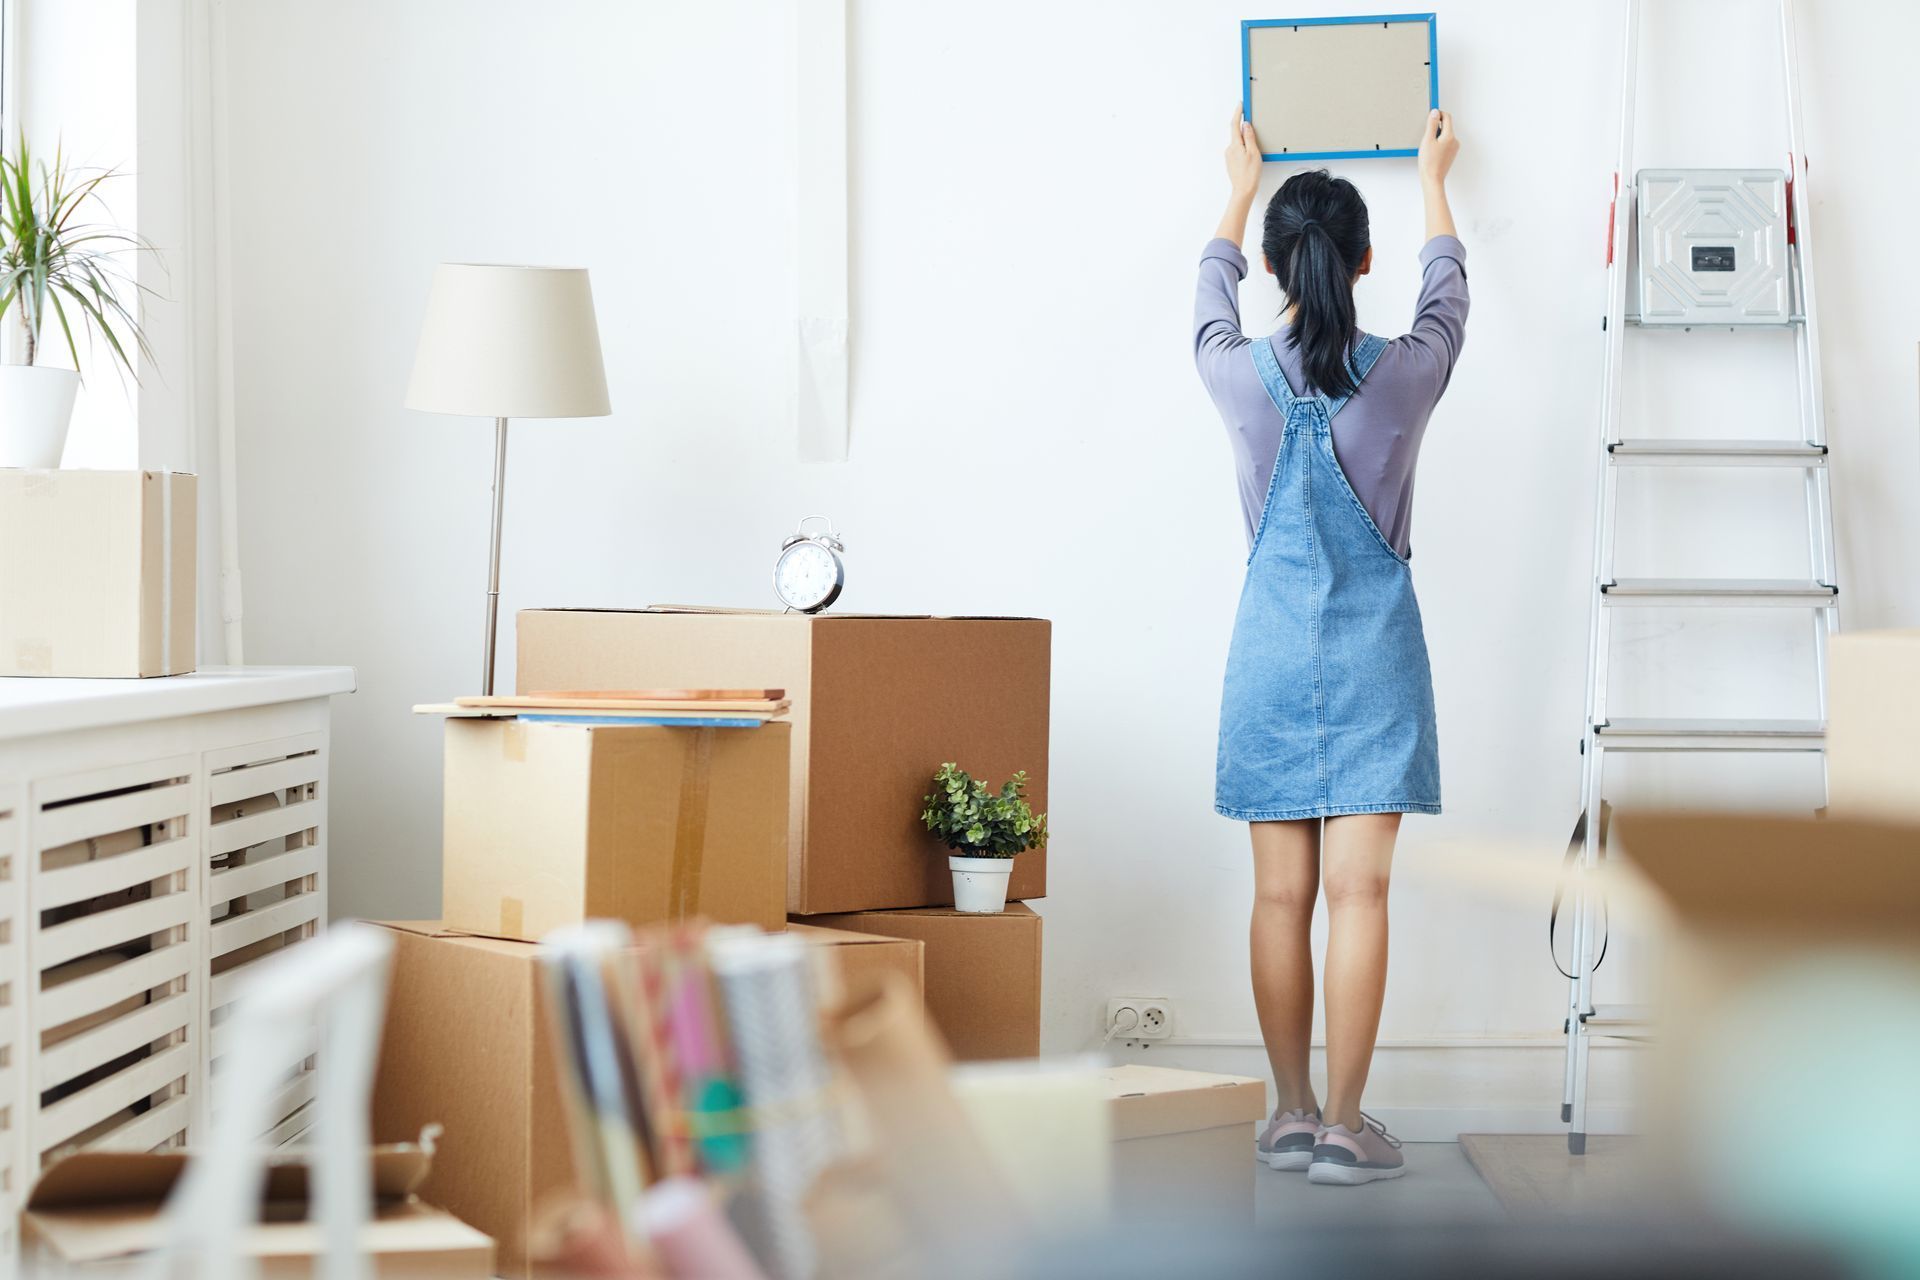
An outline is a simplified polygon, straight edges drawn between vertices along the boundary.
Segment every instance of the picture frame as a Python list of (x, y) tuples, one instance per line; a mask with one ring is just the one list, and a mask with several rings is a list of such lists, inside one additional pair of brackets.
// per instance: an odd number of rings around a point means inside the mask
[(1430, 12), (1333, 17), (1242, 20), (1242, 113), (1259, 135), (1264, 161), (1291, 161), (1407, 157), (1417, 156), (1417, 145), (1393, 145), (1398, 139), (1418, 140), (1421, 118), (1439, 106), (1436, 14)]

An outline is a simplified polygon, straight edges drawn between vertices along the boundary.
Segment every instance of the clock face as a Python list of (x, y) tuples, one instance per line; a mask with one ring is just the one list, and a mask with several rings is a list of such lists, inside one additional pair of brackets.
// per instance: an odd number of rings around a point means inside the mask
[(841, 568), (830, 550), (814, 542), (802, 541), (786, 549), (777, 562), (774, 574), (776, 591), (782, 601), (791, 608), (812, 612), (830, 603), (838, 594), (842, 581)]

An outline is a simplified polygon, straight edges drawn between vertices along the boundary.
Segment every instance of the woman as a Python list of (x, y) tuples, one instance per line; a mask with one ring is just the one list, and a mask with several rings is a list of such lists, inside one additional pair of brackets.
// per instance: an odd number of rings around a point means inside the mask
[[(1250, 953), (1256, 1006), (1276, 1085), (1277, 1109), (1257, 1142), (1257, 1155), (1275, 1169), (1306, 1169), (1311, 1181), (1352, 1185), (1404, 1174), (1400, 1144), (1360, 1110), (1384, 994), (1387, 954), (1387, 885), (1401, 814), (1439, 812), (1440, 795), (1431, 675), (1408, 563), (1413, 479), (1422, 434), (1459, 355), (1468, 305), (1463, 246), (1456, 237), (1443, 183), (1458, 147), (1449, 115), (1436, 111), (1427, 120), (1417, 158), (1427, 222), (1421, 293), (1411, 332), (1388, 342), (1358, 329), (1352, 288), (1373, 262), (1366, 205), (1353, 185), (1319, 170), (1292, 175), (1267, 205), (1260, 248), (1287, 299), (1282, 326), (1273, 336), (1249, 340), (1240, 329), (1236, 287), (1247, 271), (1241, 243), (1260, 174), (1261, 150), (1251, 126), (1236, 116), (1226, 157), (1233, 195), (1200, 264), (1195, 324), (1198, 369), (1229, 430), (1251, 550), (1226, 672), (1217, 763), (1216, 810), (1249, 823), (1256, 867)], [(1330, 917), (1325, 976), (1328, 1093), (1322, 1108), (1308, 1076), (1314, 994), (1309, 932), (1317, 890), (1324, 884)]]

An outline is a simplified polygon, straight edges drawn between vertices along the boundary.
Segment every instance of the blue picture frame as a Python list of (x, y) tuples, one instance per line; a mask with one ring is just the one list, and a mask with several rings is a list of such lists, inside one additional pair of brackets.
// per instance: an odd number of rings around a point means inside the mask
[[(1242, 20), (1240, 37), (1242, 60), (1242, 119), (1252, 120), (1251, 31), (1257, 28), (1384, 24), (1424, 22), (1428, 29), (1428, 93), (1430, 110), (1439, 108), (1437, 41), (1437, 14), (1429, 12), (1333, 17), (1250, 20)], [(1263, 153), (1264, 161), (1292, 161), (1406, 157), (1418, 156), (1417, 148)]]

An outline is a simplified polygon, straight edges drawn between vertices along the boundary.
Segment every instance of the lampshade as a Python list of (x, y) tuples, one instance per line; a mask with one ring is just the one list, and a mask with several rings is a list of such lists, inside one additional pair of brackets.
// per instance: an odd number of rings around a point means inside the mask
[(608, 415), (610, 408), (588, 274), (585, 269), (443, 262), (436, 269), (404, 405), (409, 409), (492, 418), (586, 417)]

